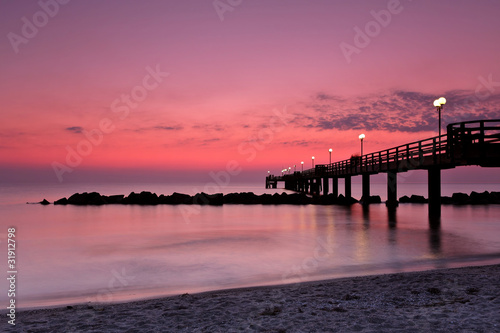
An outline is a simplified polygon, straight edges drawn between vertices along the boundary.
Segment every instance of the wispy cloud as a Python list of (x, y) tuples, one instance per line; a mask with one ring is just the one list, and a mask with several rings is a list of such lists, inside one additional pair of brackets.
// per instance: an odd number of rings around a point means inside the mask
[(128, 129), (128, 131), (136, 132), (139, 133), (151, 131), (179, 131), (184, 129), (184, 127), (180, 125), (156, 125), (158, 126), (146, 127), (135, 128), (133, 129)]
[(83, 129), (82, 127), (78, 126), (71, 126), (73, 127), (68, 127), (64, 129), (68, 131), (69, 131), (73, 133), (82, 133)]
[[(343, 130), (357, 129), (414, 132), (435, 130), (437, 115), (432, 102), (437, 96), (419, 92), (398, 90), (386, 94), (375, 96), (363, 96), (347, 100), (323, 93), (317, 93), (308, 102), (304, 103), (305, 112), (296, 113), (295, 126), (321, 130), (328, 130), (332, 129)], [(443, 124), (479, 119), (500, 118), (500, 94), (492, 95), (487, 99), (480, 101), (472, 91), (450, 91), (442, 94), (447, 97), (448, 102), (442, 112)]]
[(158, 130), (174, 131), (178, 130), (182, 130), (184, 128), (181, 126), (156, 126), (152, 128)]
[(194, 129), (200, 130), (215, 131), (224, 131), (225, 129), (225, 127), (224, 126), (219, 124), (208, 123), (206, 124), (196, 124), (191, 127)]

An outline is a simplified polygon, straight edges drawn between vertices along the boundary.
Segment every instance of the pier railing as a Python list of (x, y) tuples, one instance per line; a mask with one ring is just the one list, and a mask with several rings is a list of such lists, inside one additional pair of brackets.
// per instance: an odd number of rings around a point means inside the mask
[(312, 177), (335, 176), (339, 177), (356, 175), (364, 173), (373, 173), (393, 171), (398, 172), (406, 171), (410, 169), (424, 169), (433, 167), (446, 168), (452, 168), (458, 165), (469, 165), (473, 164), (482, 165), (494, 164), (500, 166), (500, 119), (494, 120), (482, 120), (454, 123), (447, 125), (447, 133), (440, 136), (437, 136), (360, 156), (354, 156), (348, 159), (329, 164), (320, 164), (310, 169), (305, 170), (301, 173), (297, 172), (292, 175), (284, 175), (283, 177), (293, 176)]

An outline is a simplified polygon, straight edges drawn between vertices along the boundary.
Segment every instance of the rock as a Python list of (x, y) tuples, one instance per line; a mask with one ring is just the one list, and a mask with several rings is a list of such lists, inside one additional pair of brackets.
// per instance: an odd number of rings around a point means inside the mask
[(427, 203), (428, 201), (424, 196), (416, 195), (412, 195), (410, 198), (410, 202), (413, 203)]
[(125, 195), (110, 195), (112, 196), (103, 197), (105, 201), (109, 204), (122, 204), (124, 196)]
[(452, 200), (453, 204), (458, 205), (463, 205), (468, 203), (469, 201), (469, 197), (467, 194), (463, 193), (453, 193), (452, 198)]
[(405, 195), (405, 196), (399, 198), (399, 202), (402, 203), (410, 203), (410, 199), (409, 197)]
[(490, 195), (490, 202), (493, 204), (500, 204), (500, 192), (491, 192)]
[(441, 204), (452, 204), (453, 202), (452, 198), (448, 196), (442, 196), (441, 199)]
[(472, 191), (469, 197), (470, 201), (470, 204), (489, 204), (490, 202), (490, 195), (488, 191), (482, 192), (483, 193), (479, 193)]
[(193, 199), (192, 197), (188, 195), (175, 192), (170, 196), (168, 196), (167, 195), (166, 200), (169, 204), (193, 204)]
[[(305, 205), (311, 203), (312, 199), (308, 197), (305, 193), (292, 193), (294, 194), (287, 195), (287, 203), (293, 205)], [(332, 204), (335, 199), (333, 196), (322, 196), (323, 199), (327, 201), (327, 204)]]
[(388, 208), (394, 208), (399, 206), (399, 202), (396, 200), (387, 200), (385, 203)]
[(344, 195), (340, 194), (337, 199), (336, 202), (336, 204), (341, 205), (348, 206), (358, 202), (357, 200), (352, 197), (346, 198)]
[(38, 202), (42, 205), (48, 205), (51, 203), (45, 199), (44, 199), (40, 202)]
[(201, 192), (203, 193), (197, 193), (193, 198), (193, 204), (204, 205), (223, 205), (224, 202), (223, 197), (224, 197), (222, 193), (219, 193), (211, 195)]
[(58, 200), (57, 199), (54, 203), (54, 205), (66, 205), (68, 204), (68, 200), (65, 196), (64, 198), (62, 198)]
[(226, 195), (223, 196), (223, 203), (236, 204), (257, 204), (261, 203), (261, 202), (260, 198), (253, 193), (251, 192), (244, 192), (240, 193), (230, 193)]
[(144, 191), (138, 194), (134, 192), (131, 192), (128, 197), (122, 199), (122, 203), (127, 204), (151, 205), (157, 205), (159, 202), (158, 196), (154, 193)]
[(263, 194), (259, 197), (259, 202), (260, 200), (261, 204), (266, 205), (273, 204), (273, 199), (272, 195), (268, 194)]
[(67, 202), (68, 204), (77, 205), (101, 205), (106, 203), (99, 193), (95, 192), (94, 192), (89, 193), (85, 192), (80, 194), (78, 193), (73, 194), (68, 200)]

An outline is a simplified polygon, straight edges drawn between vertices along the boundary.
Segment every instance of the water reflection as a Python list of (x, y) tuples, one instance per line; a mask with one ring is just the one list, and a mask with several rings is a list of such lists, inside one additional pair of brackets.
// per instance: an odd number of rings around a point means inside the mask
[(393, 207), (395, 208), (389, 208), (387, 209), (388, 223), (389, 229), (395, 229), (397, 225), (397, 208)]
[(388, 208), (387, 210), (388, 230), (388, 244), (391, 246), (396, 246), (397, 244), (397, 233), (398, 231), (396, 227), (396, 208)]
[[(316, 280), (337, 277), (436, 268), (437, 264), (450, 265), (450, 261), (461, 262), (466, 258), (500, 258), (499, 223), (500, 207), (443, 207), (442, 221), (427, 220), (427, 207), (423, 205), (403, 205), (391, 211), (382, 205), (340, 207), (336, 206), (260, 206), (226, 205), (222, 207), (201, 207), (198, 214), (193, 214), (190, 223), (185, 222), (180, 207), (168, 206), (143, 207), (133, 206), (72, 207), (25, 205), (18, 207), (3, 207), (4, 220), (0, 221), (0, 226), (7, 229), (7, 223), (19, 226), (22, 245), (19, 255), (23, 257), (23, 302), (26, 306), (43, 303), (39, 299), (61, 296), (60, 302), (65, 303), (65, 296), (85, 299), (84, 294), (96, 294), (107, 286), (113, 270), (135, 276), (127, 291), (117, 291), (113, 295), (115, 300), (146, 296), (142, 290), (148, 288), (152, 295), (184, 293), (234, 287), (283, 283), (283, 274), (291, 273), (303, 280)], [(6, 295), (0, 295), (0, 303), (5, 301)]]
[(370, 210), (369, 205), (362, 205), (363, 226), (364, 231), (365, 230), (368, 230), (370, 226)]
[(441, 245), (441, 231), (440, 224), (434, 224), (436, 223), (430, 225), (434, 226), (429, 228), (429, 248), (430, 252), (434, 257), (439, 258), (441, 254), (442, 250)]

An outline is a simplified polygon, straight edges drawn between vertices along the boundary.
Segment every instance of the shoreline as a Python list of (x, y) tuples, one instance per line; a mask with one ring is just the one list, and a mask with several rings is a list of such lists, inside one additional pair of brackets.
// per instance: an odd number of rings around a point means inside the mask
[[(15, 330), (72, 331), (122, 331), (126, 329), (170, 331), (246, 331), (269, 332), (329, 331), (333, 329), (341, 331), (398, 331), (403, 330), (412, 332), (431, 331), (455, 331), (459, 330), (500, 332), (500, 284), (497, 279), (500, 274), (500, 264), (441, 269), (425, 271), (363, 276), (281, 285), (238, 288), (109, 304), (83, 304), (61, 307), (18, 310)], [(1, 310), (6, 325), (6, 310)]]

